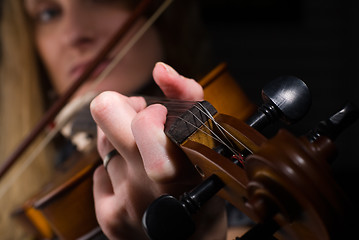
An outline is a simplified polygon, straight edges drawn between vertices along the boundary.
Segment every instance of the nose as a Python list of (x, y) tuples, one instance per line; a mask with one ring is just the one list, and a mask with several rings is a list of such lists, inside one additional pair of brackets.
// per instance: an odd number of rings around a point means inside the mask
[(86, 13), (79, 8), (74, 7), (63, 14), (63, 19), (62, 30), (62, 34), (61, 38), (64, 45), (68, 47), (73, 48), (79, 51), (85, 51), (93, 45), (96, 39), (96, 35), (95, 30), (91, 21), (91, 17)]

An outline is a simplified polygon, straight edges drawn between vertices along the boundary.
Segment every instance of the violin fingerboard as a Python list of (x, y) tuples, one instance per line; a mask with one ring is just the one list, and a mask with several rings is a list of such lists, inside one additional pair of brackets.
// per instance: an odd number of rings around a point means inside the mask
[(165, 127), (165, 132), (168, 137), (174, 142), (178, 145), (182, 144), (186, 140), (205, 123), (214, 115), (218, 112), (210, 103), (206, 101), (201, 101), (203, 102), (196, 103), (186, 111), (182, 114), (176, 117), (167, 118), (167, 121)]

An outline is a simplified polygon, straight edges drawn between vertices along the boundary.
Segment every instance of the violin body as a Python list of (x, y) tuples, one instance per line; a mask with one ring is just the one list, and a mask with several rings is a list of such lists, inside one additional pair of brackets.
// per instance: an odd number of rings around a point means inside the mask
[(39, 198), (33, 203), (33, 207), (42, 213), (58, 238), (63, 239), (77, 239), (91, 233), (96, 234), (98, 233), (98, 225), (95, 214), (92, 190), (93, 183), (92, 178), (93, 172), (101, 162), (95, 148), (92, 153), (87, 155), (85, 159), (80, 159), (81, 165), (85, 165), (73, 174), (73, 175), (44, 195)]
[(23, 223), (23, 226), (32, 230), (28, 233), (39, 239), (50, 239), (54, 238), (65, 239), (76, 239), (84, 237), (84, 239), (92, 237), (101, 232), (98, 226), (95, 213), (92, 189), (93, 182), (92, 177), (94, 171), (102, 162), (95, 147), (87, 153), (77, 152), (67, 160), (70, 164), (68, 172), (60, 172), (55, 176), (52, 182), (45, 186), (38, 194), (27, 201), (21, 208), (16, 210), (13, 216), (17, 220)]

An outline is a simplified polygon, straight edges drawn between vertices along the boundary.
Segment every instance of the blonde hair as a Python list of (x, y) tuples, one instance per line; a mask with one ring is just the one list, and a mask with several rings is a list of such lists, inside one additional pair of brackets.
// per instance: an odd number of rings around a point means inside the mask
[[(43, 113), (43, 99), (35, 51), (30, 31), (31, 30), (24, 9), (22, 0), (7, 0), (2, 2), (1, 41), (0, 84), (0, 150), (1, 154), (0, 161), (1, 165), (39, 120)], [(16, 169), (25, 160), (26, 156), (9, 171), (0, 181), (0, 203), (3, 207), (0, 216), (0, 234), (1, 239), (16, 239), (24, 237), (23, 233), (20, 228), (14, 228), (14, 223), (10, 221), (10, 215), (14, 208), (35, 193), (50, 177), (51, 173), (51, 161), (43, 154), (36, 159), (36, 161), (29, 170), (23, 173), (19, 179), (10, 187), (6, 186), (16, 173)], [(8, 188), (6, 194), (1, 191)]]

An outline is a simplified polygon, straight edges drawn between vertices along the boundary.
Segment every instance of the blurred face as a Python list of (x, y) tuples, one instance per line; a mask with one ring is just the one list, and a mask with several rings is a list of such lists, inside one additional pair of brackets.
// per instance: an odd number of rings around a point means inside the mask
[[(51, 78), (52, 83), (59, 94), (63, 93), (75, 80), (79, 78), (86, 68), (108, 41), (123, 24), (131, 12), (124, 4), (122, 0), (25, 0), (26, 9), (33, 22), (35, 43), (40, 56)], [(96, 91), (114, 90), (125, 94), (133, 92), (144, 86), (149, 79), (155, 62), (160, 60), (162, 56), (162, 51), (158, 35), (155, 29), (151, 28), (135, 45), (125, 57), (120, 62), (107, 78), (98, 85)], [(95, 70), (94, 75), (96, 75), (108, 65), (115, 55), (113, 51)], [(90, 81), (83, 85), (76, 95), (82, 94), (90, 88), (91, 82), (96, 76), (92, 76)], [(124, 45), (120, 43), (116, 46), (115, 53)], [(142, 22), (146, 20), (141, 19)]]

